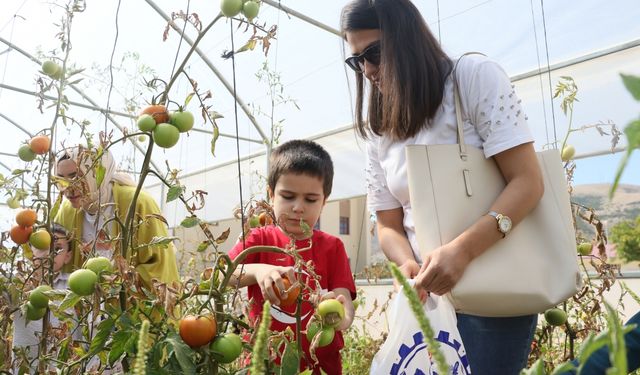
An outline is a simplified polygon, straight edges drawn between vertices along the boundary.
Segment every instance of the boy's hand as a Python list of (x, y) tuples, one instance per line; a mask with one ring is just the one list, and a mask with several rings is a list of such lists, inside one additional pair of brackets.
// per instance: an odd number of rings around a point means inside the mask
[(345, 288), (337, 288), (332, 291), (327, 293), (322, 296), (321, 300), (331, 299), (332, 298), (338, 300), (344, 306), (345, 312), (345, 316), (342, 320), (340, 324), (334, 329), (339, 330), (344, 330), (350, 327), (352, 323), (354, 318), (355, 310), (351, 299), (350, 292)]
[(278, 292), (283, 299), (287, 297), (287, 292), (282, 278), (285, 277), (293, 284), (297, 281), (293, 267), (286, 267), (266, 265), (262, 265), (261, 269), (256, 272), (256, 280), (262, 292), (263, 297), (268, 300), (272, 305), (280, 305), (280, 299), (276, 294), (274, 288), (278, 288)]

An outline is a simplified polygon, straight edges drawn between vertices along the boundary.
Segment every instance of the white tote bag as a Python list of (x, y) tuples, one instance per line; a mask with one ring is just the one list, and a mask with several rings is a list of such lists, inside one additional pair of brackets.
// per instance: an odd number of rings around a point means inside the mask
[[(494, 317), (517, 316), (538, 313), (567, 299), (579, 290), (581, 279), (578, 269), (575, 233), (564, 171), (558, 150), (546, 150), (537, 154), (544, 181), (544, 193), (536, 208), (506, 236), (470, 263), (463, 275), (451, 292), (451, 300), (457, 311), (474, 315)], [(505, 187), (505, 181), (494, 160), (485, 158), (483, 150), (464, 144), (460, 99), (455, 78), (454, 90), (459, 144), (439, 145), (411, 145), (406, 147), (408, 182), (417, 240), (421, 252), (429, 252), (451, 241), (489, 211), (492, 204)]]
[[(410, 308), (407, 298), (402, 291), (398, 291), (391, 302), (389, 320), (390, 324), (388, 337), (374, 357), (371, 367), (370, 375), (379, 375), (422, 374), (428, 375), (437, 373), (437, 365), (434, 358), (430, 356), (420, 327)], [(444, 355), (450, 369), (449, 374), (467, 375), (471, 373), (465, 350), (457, 326), (457, 321), (454, 309), (446, 297), (432, 295), (428, 297), (424, 307), (426, 315), (434, 332), (435, 338), (440, 344), (440, 350)]]

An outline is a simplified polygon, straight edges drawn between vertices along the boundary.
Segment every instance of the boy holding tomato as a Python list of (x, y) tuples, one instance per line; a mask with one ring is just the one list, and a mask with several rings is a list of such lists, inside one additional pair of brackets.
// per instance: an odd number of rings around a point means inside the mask
[(353, 321), (354, 309), (352, 301), (356, 296), (355, 285), (343, 243), (340, 239), (319, 230), (311, 230), (316, 224), (332, 188), (333, 166), (330, 156), (319, 144), (305, 140), (294, 140), (282, 144), (271, 152), (268, 179), (268, 194), (273, 207), (276, 225), (268, 225), (253, 229), (247, 237), (236, 244), (229, 254), (231, 258), (236, 258), (244, 249), (254, 246), (275, 246), (283, 249), (295, 243), (295, 250), (302, 261), (297, 264), (311, 265), (314, 272), (308, 272), (308, 267), (296, 268), (296, 260), (292, 255), (272, 252), (261, 252), (249, 254), (235, 273), (229, 285), (247, 286), (251, 302), (250, 319), (254, 321), (261, 316), (265, 299), (271, 302), (271, 330), (284, 331), (287, 327), (296, 332), (297, 283), (306, 285), (301, 297), (300, 314), (303, 331), (316, 310), (309, 300), (309, 288), (320, 294), (325, 302), (318, 309), (320, 314), (338, 317), (329, 322), (324, 318), (328, 333), (335, 330), (335, 335), (331, 341), (324, 333), (314, 341), (327, 346), (318, 347), (314, 352), (319, 362), (315, 363), (310, 355), (310, 343), (305, 334), (296, 339), (301, 341), (306, 356), (301, 361), (300, 368), (320, 373), (320, 368), (329, 375), (342, 374), (340, 352), (344, 344), (341, 331), (349, 327)]

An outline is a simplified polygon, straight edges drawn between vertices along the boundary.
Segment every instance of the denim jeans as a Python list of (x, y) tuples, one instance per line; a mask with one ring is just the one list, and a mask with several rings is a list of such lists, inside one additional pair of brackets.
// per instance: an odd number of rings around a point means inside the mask
[(457, 314), (458, 321), (457, 325), (466, 351), (470, 366), (472, 375), (518, 375), (521, 369), (526, 368), (527, 360), (537, 323), (538, 314), (524, 316), (501, 318), (482, 317), (463, 314)]

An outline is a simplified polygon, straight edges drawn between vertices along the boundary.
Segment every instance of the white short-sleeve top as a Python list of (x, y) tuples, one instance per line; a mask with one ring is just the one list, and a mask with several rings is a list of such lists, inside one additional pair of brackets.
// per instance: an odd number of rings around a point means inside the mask
[[(505, 71), (496, 63), (484, 56), (476, 55), (465, 55), (458, 63), (457, 71), (463, 115), (465, 143), (482, 149), (487, 158), (519, 145), (533, 141), (521, 104)], [(420, 262), (421, 258), (416, 239), (409, 195), (405, 151), (405, 146), (412, 144), (455, 144), (457, 140), (455, 108), (453, 92), (453, 81), (450, 75), (446, 82), (443, 100), (429, 128), (425, 128), (413, 137), (402, 141), (394, 141), (387, 137), (372, 135), (366, 143), (367, 151), (366, 184), (369, 211), (374, 212), (402, 207), (404, 214), (403, 225), (416, 258)]]

